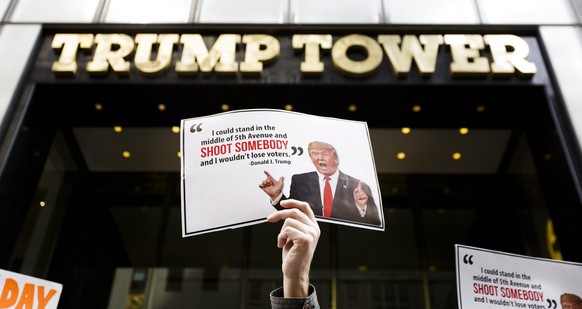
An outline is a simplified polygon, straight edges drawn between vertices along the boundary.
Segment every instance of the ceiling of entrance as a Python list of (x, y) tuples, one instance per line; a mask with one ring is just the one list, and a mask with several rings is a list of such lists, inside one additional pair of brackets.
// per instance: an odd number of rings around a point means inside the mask
[[(433, 174), (495, 174), (505, 153), (511, 134), (511, 130), (472, 129), (466, 134), (460, 134), (459, 130), (447, 129), (413, 129), (408, 134), (404, 134), (401, 129), (370, 129), (370, 134), (377, 172), (403, 174), (412, 173)], [(123, 128), (117, 133), (113, 128), (95, 127), (78, 127), (73, 130), (85, 162), (90, 171), (101, 172), (159, 172), (180, 172), (179, 152), (180, 148), (179, 134), (172, 132), (171, 128), (149, 127), (137, 127)], [(530, 169), (533, 165), (527, 160), (522, 160), (521, 169)], [(398, 159), (397, 153), (405, 153), (405, 159)], [(460, 159), (453, 159), (453, 153), (460, 153)], [(524, 147), (520, 141), (516, 151)]]

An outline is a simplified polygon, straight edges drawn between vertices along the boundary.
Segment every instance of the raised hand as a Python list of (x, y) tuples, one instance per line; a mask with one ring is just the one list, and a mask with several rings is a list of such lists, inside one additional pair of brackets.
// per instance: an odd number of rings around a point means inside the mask
[(315, 251), (320, 234), (320, 230), (312, 210), (308, 203), (291, 199), (281, 201), (281, 206), (286, 209), (277, 211), (266, 219), (270, 222), (285, 221), (277, 238), (277, 246), (282, 249), (282, 264), (284, 297), (305, 297), (308, 295), (309, 283), (309, 274), (311, 262)]
[(268, 194), (272, 201), (273, 200), (274, 200), (282, 193), (284, 177), (281, 177), (277, 180), (273, 177), (266, 171), (264, 171), (265, 175), (266, 175), (266, 179), (262, 181), (259, 185), (259, 186), (264, 192)]
[(368, 196), (366, 193), (362, 188), (362, 181), (360, 180), (357, 187), (355, 188), (353, 193), (355, 202), (358, 207), (363, 208), (367, 205), (368, 200)]

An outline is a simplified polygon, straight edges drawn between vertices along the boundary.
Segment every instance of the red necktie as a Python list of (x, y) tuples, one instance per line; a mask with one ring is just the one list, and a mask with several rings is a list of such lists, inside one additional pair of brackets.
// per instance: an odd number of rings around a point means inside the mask
[(329, 182), (330, 178), (327, 176), (325, 176), (324, 197), (324, 217), (331, 217), (331, 212), (333, 201), (333, 196), (330, 184)]

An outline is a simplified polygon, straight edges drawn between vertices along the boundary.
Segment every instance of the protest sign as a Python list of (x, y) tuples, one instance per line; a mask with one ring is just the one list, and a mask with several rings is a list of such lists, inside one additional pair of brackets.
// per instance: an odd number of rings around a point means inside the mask
[[(561, 297), (568, 300), (577, 299), (582, 295), (582, 264), (564, 261), (539, 258), (508, 253), (460, 245), (456, 245), (457, 288), (459, 305), (460, 309), (474, 309), (485, 308), (489, 309), (504, 308), (551, 309), (561, 308), (560, 303)], [(570, 308), (582, 308), (582, 303), (577, 307)]]
[[(181, 120), (181, 153), (182, 225), (183, 237), (266, 222), (266, 216), (278, 210), (277, 199), (273, 202), (264, 183), (268, 183), (271, 189), (281, 185), (282, 198), (292, 198), (309, 202), (319, 221), (334, 223), (375, 230), (384, 230), (384, 220), (381, 197), (367, 125), (365, 122), (323, 117), (289, 111), (266, 109), (250, 109), (222, 113), (206, 116)], [(323, 206), (323, 184), (318, 183), (317, 170), (333, 171), (336, 164), (338, 171), (331, 180), (333, 187), (333, 203), (330, 217), (324, 217)], [(307, 147), (314, 141), (319, 145), (332, 145), (337, 153), (337, 157), (330, 151), (320, 151), (311, 157)]]
[(62, 290), (62, 285), (57, 283), (13, 272), (0, 269), (0, 308), (23, 308), (46, 309), (56, 309), (58, 305), (59, 300)]

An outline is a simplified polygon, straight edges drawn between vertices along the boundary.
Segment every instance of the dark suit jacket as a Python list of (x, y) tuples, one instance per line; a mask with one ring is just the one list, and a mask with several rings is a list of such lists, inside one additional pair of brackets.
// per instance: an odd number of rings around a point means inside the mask
[[(353, 193), (358, 185), (359, 180), (340, 171), (334, 196), (331, 218), (360, 222), (375, 225), (380, 225), (380, 220), (377, 207), (371, 193), (370, 187), (366, 184), (362, 182), (362, 188), (369, 197), (365, 216), (362, 218), (356, 205)], [(319, 181), (317, 171), (301, 174), (297, 174), (292, 176), (290, 191), (290, 198), (307, 202), (311, 207), (316, 216), (323, 216), (322, 211), (323, 207), (321, 197)]]

